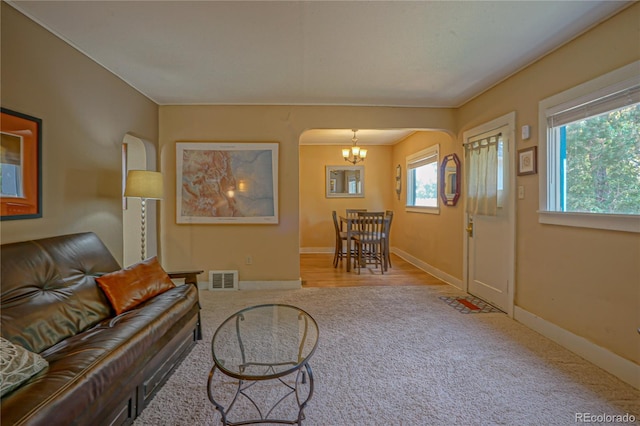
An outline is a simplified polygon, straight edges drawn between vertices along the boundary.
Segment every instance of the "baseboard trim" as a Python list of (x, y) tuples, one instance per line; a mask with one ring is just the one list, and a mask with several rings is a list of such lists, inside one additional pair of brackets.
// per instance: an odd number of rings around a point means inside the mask
[(546, 337), (617, 377), (637, 389), (640, 389), (640, 365), (618, 355), (586, 339), (556, 325), (520, 307), (514, 306), (514, 319), (522, 324)]
[(412, 264), (418, 268), (451, 285), (461, 290), (462, 290), (462, 280), (452, 276), (413, 256), (399, 249), (391, 247), (391, 252), (402, 258), (404, 260)]
[(239, 281), (239, 290), (293, 290), (302, 288), (302, 283), (301, 278), (297, 280), (285, 281)]
[(328, 253), (333, 254), (335, 249), (333, 248), (335, 247), (306, 247), (302, 248), (302, 246), (299, 250), (300, 255), (301, 254), (307, 254)]

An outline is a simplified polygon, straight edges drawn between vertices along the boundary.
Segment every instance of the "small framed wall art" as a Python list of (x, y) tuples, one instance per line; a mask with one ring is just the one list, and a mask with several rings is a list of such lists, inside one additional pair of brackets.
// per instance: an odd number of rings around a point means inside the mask
[(10, 220), (38, 218), (42, 217), (42, 152), (42, 120), (25, 114), (1, 108), (0, 131), (1, 140), (0, 163), (0, 220)]
[(520, 176), (524, 175), (537, 174), (537, 148), (538, 147), (534, 146), (529, 148), (518, 150), (518, 175)]
[(401, 178), (402, 180), (402, 169), (400, 165), (397, 165), (396, 169), (395, 184), (395, 191), (399, 201), (401, 195), (402, 183)]

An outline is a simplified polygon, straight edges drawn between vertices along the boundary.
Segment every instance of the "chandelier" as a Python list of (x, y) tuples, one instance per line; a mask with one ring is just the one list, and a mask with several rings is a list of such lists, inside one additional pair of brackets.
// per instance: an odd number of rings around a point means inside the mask
[(352, 129), (354, 134), (352, 140), (352, 146), (349, 148), (343, 148), (342, 153), (344, 160), (351, 163), (355, 165), (356, 163), (361, 162), (365, 160), (367, 155), (367, 149), (361, 149), (357, 144), (358, 140), (356, 136), (357, 129)]

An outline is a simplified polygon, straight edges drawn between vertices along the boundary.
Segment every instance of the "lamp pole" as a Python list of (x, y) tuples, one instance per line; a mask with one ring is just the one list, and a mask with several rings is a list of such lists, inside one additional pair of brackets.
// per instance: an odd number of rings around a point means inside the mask
[(141, 260), (143, 261), (145, 260), (146, 248), (145, 244), (146, 240), (146, 198), (142, 197), (141, 200)]

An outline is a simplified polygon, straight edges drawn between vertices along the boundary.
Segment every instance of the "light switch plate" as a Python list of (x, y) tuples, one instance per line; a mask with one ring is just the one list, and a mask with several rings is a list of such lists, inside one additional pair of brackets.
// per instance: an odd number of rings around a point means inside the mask
[(528, 125), (523, 125), (521, 129), (522, 133), (522, 139), (524, 140), (528, 140), (530, 137), (530, 126)]

